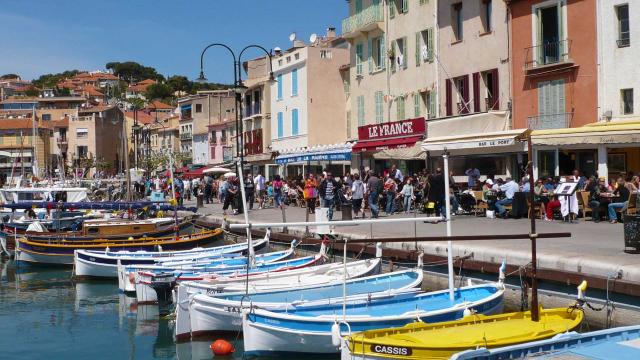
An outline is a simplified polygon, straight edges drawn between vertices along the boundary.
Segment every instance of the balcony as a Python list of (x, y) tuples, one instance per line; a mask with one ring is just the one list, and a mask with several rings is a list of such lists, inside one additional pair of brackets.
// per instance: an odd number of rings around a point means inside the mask
[(342, 36), (347, 39), (357, 37), (363, 32), (369, 32), (376, 29), (383, 29), (384, 15), (383, 7), (382, 3), (377, 5), (372, 5), (362, 11), (347, 18), (342, 20)]
[(263, 134), (262, 129), (255, 129), (257, 130), (248, 131), (244, 132), (244, 155), (255, 155), (263, 153)]
[(185, 141), (192, 140), (192, 133), (181, 133), (180, 135), (180, 139), (181, 141)]
[(68, 140), (65, 135), (65, 137), (60, 137), (56, 139), (57, 144), (60, 149), (67, 149), (68, 147)]
[(255, 116), (261, 115), (261, 106), (259, 102), (255, 103), (250, 104), (248, 107), (245, 103), (243, 110), (243, 119), (249, 118)]
[(570, 56), (572, 40), (567, 39), (562, 41), (548, 42), (535, 46), (529, 47), (525, 49), (525, 56), (524, 69), (527, 75), (535, 75), (541, 73), (545, 73), (562, 70), (573, 67), (574, 63)]
[(557, 129), (570, 127), (571, 121), (573, 114), (571, 113), (560, 113), (558, 114), (547, 114), (535, 116), (528, 117), (528, 128), (534, 130)]

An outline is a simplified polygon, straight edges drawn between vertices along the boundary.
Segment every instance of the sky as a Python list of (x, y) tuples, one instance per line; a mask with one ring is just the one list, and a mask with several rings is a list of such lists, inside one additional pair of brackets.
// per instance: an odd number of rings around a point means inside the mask
[[(276, 47), (287, 48), (292, 44), (288, 40), (290, 33), (295, 33), (297, 38), (307, 42), (312, 33), (324, 35), (328, 26), (335, 26), (340, 33), (341, 19), (348, 15), (347, 1), (343, 0), (107, 0), (99, 1), (63, 0), (0, 0), (0, 74), (17, 73), (24, 79), (33, 79), (43, 74), (75, 69), (90, 71), (104, 69), (105, 63), (113, 61), (135, 61), (155, 68), (164, 76), (183, 75), (195, 80), (199, 72), (200, 53), (206, 45), (216, 42), (225, 43), (238, 53), (245, 45), (258, 44), (269, 50)], [(205, 55), (205, 73), (211, 82), (232, 83), (232, 56), (221, 48), (211, 48)], [(243, 56), (242, 61), (262, 55), (256, 50), (248, 50)]]

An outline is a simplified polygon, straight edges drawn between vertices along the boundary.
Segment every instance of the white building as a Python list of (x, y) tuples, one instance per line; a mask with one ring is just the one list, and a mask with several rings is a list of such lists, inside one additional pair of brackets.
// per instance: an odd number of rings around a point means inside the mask
[(636, 3), (629, 0), (598, 0), (598, 53), (600, 66), (599, 71), (599, 103), (601, 120), (621, 120), (636, 117), (640, 112), (636, 104), (640, 104), (640, 73), (637, 69), (637, 63), (640, 56), (640, 3)]
[[(345, 98), (340, 68), (349, 63), (349, 46), (343, 39), (335, 36), (335, 29), (329, 28), (326, 37), (313, 36), (314, 42), (308, 45), (301, 41), (294, 41), (293, 47), (286, 51), (278, 51), (272, 58), (272, 69), (276, 81), (270, 86), (271, 108), (271, 151), (281, 155), (276, 157), (276, 163), (285, 167), (279, 172), (292, 176), (300, 175), (309, 171), (317, 172), (323, 168), (333, 167), (333, 171), (340, 172), (346, 171), (351, 159), (351, 147), (345, 145), (347, 129), (345, 109)], [(345, 144), (342, 154), (332, 146), (330, 152), (322, 149), (330, 149), (324, 145), (336, 145)]]

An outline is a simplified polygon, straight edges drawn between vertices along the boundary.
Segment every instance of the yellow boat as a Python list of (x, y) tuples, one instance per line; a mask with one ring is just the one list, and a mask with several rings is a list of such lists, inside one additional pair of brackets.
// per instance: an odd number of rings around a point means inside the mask
[(400, 328), (374, 330), (358, 333), (346, 338), (342, 351), (342, 360), (417, 359), (448, 359), (455, 353), (480, 347), (494, 348), (550, 338), (558, 334), (573, 330), (582, 322), (584, 316), (581, 306), (564, 308), (539, 309), (539, 322), (532, 321), (530, 311), (487, 316), (479, 314), (467, 316), (459, 320), (433, 324), (421, 323), (413, 323)]

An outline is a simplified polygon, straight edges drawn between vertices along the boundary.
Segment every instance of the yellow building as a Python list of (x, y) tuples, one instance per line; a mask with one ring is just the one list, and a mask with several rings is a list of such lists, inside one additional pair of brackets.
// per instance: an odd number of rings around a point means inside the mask
[(50, 140), (52, 130), (41, 122), (36, 119), (35, 124), (30, 116), (27, 118), (5, 118), (0, 115), (0, 176), (3, 183), (12, 175), (15, 177), (22, 175), (35, 175), (42, 176), (50, 170)]

